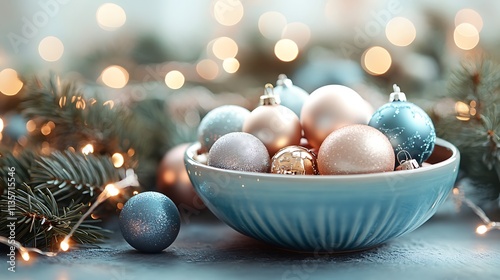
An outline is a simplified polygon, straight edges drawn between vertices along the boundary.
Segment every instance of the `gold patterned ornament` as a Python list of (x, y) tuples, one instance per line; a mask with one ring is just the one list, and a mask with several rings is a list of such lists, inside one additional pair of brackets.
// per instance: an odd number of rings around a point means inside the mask
[(316, 159), (316, 155), (311, 151), (303, 147), (299, 146), (288, 146), (280, 150), (273, 156), (272, 160), (271, 169), (271, 173), (279, 174), (294, 175), (317, 175), (318, 171)]

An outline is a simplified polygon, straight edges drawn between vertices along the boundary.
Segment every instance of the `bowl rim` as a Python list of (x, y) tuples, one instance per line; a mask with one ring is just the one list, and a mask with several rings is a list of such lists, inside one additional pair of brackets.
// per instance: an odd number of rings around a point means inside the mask
[[(319, 180), (332, 179), (355, 180), (360, 179), (381, 178), (391, 176), (396, 173), (400, 175), (407, 174), (418, 174), (423, 172), (427, 172), (431, 170), (435, 170), (451, 164), (460, 159), (460, 153), (457, 147), (451, 143), (441, 138), (436, 138), (435, 145), (443, 147), (451, 151), (452, 153), (450, 157), (443, 161), (421, 168), (410, 170), (406, 170), (383, 172), (360, 174), (334, 175), (293, 175), (296, 179)], [(290, 175), (282, 174), (264, 173), (233, 170), (219, 168), (210, 166), (199, 162), (194, 159), (194, 156), (201, 147), (200, 142), (194, 142), (188, 146), (184, 154), (186, 165), (188, 161), (190, 165), (191, 165), (213, 171), (242, 176), (243, 175), (251, 177), (259, 177), (260, 179), (267, 178), (279, 179), (280, 178), (290, 178)]]

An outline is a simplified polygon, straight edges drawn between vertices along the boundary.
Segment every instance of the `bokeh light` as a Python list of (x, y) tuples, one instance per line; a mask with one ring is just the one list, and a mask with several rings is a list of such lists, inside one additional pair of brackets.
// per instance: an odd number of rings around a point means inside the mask
[(41, 58), (47, 61), (52, 62), (59, 60), (62, 56), (64, 51), (64, 46), (61, 40), (58, 38), (54, 36), (48, 36), (41, 40), (39, 44), (38, 49)]
[(103, 83), (109, 87), (114, 88), (118, 88), (116, 89), (123, 88), (128, 82), (129, 78), (129, 74), (126, 69), (120, 66), (116, 65), (112, 65), (103, 70), (103, 71), (101, 75), (101, 79)]
[(240, 65), (239, 61), (235, 58), (228, 58), (223, 61), (223, 69), (228, 73), (233, 73), (237, 72), (240, 66)]
[(124, 25), (126, 21), (126, 14), (124, 10), (118, 5), (113, 3), (106, 3), (102, 5), (97, 9), (96, 16), (97, 22), (100, 27), (105, 30), (112, 31)]
[(11, 96), (15, 95), (21, 90), (23, 86), (23, 82), (19, 79), (17, 72), (13, 69), (9, 68), (6, 68), (0, 72), (0, 90), (4, 95)]
[(179, 71), (177, 70), (173, 70), (169, 72), (168, 72), (165, 77), (165, 82), (168, 87), (172, 89), (177, 89), (181, 88), (184, 84), (185, 82), (185, 78), (183, 74)]
[(4, 123), (2, 118), (0, 118), (0, 133), (3, 131), (4, 127)]
[(276, 57), (282, 61), (287, 62), (293, 61), (297, 58), (299, 51), (297, 44), (293, 41), (289, 39), (280, 39), (275, 45), (274, 50)]
[(111, 158), (113, 163), (114, 167), (118, 168), (122, 166), (123, 166), (124, 162), (124, 158), (122, 154), (118, 153), (114, 153)]
[(265, 37), (272, 40), (276, 40), (281, 38), (282, 32), (285, 27), (287, 23), (286, 17), (282, 14), (278, 12), (267, 12), (263, 14), (259, 17), (258, 23), (258, 27), (261, 34)]
[(311, 37), (311, 33), (310, 29), (306, 24), (299, 22), (293, 22), (288, 24), (284, 27), (281, 38), (285, 39), (289, 39), (295, 42), (299, 48), (303, 48), (309, 41)]
[(240, 22), (244, 14), (244, 9), (242, 3), (238, 0), (219, 0), (214, 3), (213, 8), (213, 14), (217, 22), (222, 25), (227, 26), (231, 26), (235, 25)]
[(483, 20), (480, 14), (476, 11), (472, 9), (466, 8), (466, 9), (459, 10), (455, 16), (455, 26), (458, 26), (463, 23), (468, 23), (473, 25), (479, 33), (482, 30), (483, 26)]
[(36, 130), (36, 125), (35, 121), (31, 120), (28, 120), (26, 124), (26, 128), (28, 132), (32, 132)]
[(365, 71), (372, 75), (381, 75), (387, 72), (391, 66), (392, 62), (392, 58), (387, 50), (379, 46), (375, 46), (366, 50), (363, 54), (361, 59), (361, 63)]
[(455, 28), (454, 33), (454, 41), (458, 48), (462, 49), (463, 50), (470, 50), (477, 46), (477, 43), (478, 45), (480, 39), (478, 30), (472, 24), (468, 23), (461, 23)]
[(385, 31), (387, 39), (393, 44), (397, 46), (407, 46), (411, 44), (415, 40), (416, 34), (416, 30), (414, 25), (409, 19), (402, 17), (395, 17), (387, 23)]
[(90, 144), (86, 144), (81, 150), (83, 154), (87, 155), (94, 152), (94, 148), (92, 144), (88, 143)]
[(236, 42), (232, 39), (228, 37), (221, 37), (219, 38), (218, 38), (213, 42), (212, 49), (213, 52), (216, 57), (222, 60), (236, 56), (238, 52), (238, 46)]
[(207, 80), (213, 80), (218, 77), (219, 71), (219, 67), (215, 61), (208, 59), (204, 59), (197, 63), (196, 68), (197, 73), (203, 78)]

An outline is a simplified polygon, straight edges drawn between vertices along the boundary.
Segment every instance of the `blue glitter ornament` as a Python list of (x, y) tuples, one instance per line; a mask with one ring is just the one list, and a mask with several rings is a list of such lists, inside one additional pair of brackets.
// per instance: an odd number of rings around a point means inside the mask
[(201, 121), (197, 131), (199, 141), (204, 152), (208, 152), (216, 141), (222, 136), (231, 132), (241, 132), (243, 124), (248, 115), (250, 115), (250, 111), (242, 107), (234, 105), (224, 105), (210, 111)]
[(279, 96), (280, 101), (280, 105), (284, 106), (290, 109), (300, 118), (300, 115), (303, 104), (309, 95), (306, 91), (301, 88), (294, 85), (291, 80), (287, 78), (286, 74), (280, 74), (278, 78), (277, 85), (273, 90), (274, 94)]
[(390, 97), (390, 102), (380, 107), (373, 115), (368, 125), (376, 128), (386, 135), (389, 139), (394, 149), (396, 155), (402, 151), (407, 151), (413, 160), (414, 158), (420, 166), (431, 154), (434, 148), (436, 137), (434, 126), (429, 116), (419, 107), (411, 102), (407, 102), (405, 94), (401, 92), (398, 86), (394, 84), (394, 91)]
[(169, 246), (175, 241), (180, 229), (180, 216), (176, 206), (167, 196), (157, 192), (150, 191), (138, 194), (129, 199), (125, 204), (119, 216), (119, 225), (124, 239), (133, 247), (139, 251), (146, 253), (156, 253), (160, 252)]

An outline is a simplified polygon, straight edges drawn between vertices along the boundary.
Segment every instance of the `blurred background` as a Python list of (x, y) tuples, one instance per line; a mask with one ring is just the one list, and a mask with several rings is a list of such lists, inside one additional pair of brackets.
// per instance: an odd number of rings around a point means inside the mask
[[(398, 82), (408, 94), (436, 91), (447, 72), (462, 57), (482, 50), (491, 53), (497, 53), (500, 35), (497, 31), (496, 12), (500, 6), (497, 1), (451, 1), (353, 0), (286, 1), (282, 0), (262, 1), (217, 0), (209, 1), (150, 1), (143, 3), (128, 1), (106, 2), (102, 1), (42, 0), (38, 1), (9, 1), (2, 4), (0, 27), (2, 34), (0, 48), (0, 89), (3, 95), (15, 95), (27, 77), (54, 71), (62, 76), (80, 80), (87, 84), (98, 86), (113, 94), (132, 92), (136, 98), (154, 90), (168, 92), (200, 85), (216, 93), (222, 92), (243, 93), (254, 87), (261, 87), (268, 82), (274, 83), (279, 73), (285, 73), (299, 86), (309, 92), (325, 84), (340, 83), (355, 87), (373, 84), (385, 91), (391, 89), (387, 85)], [(137, 85), (158, 82), (157, 88), (133, 89)]]
[[(142, 166), (149, 167), (149, 177), (154, 180), (153, 172), (166, 152), (174, 146), (194, 140), (196, 129), (204, 115), (212, 109), (223, 104), (232, 104), (254, 109), (266, 83), (276, 83), (279, 74), (286, 74), (298, 86), (309, 92), (328, 84), (343, 84), (356, 90), (376, 108), (386, 102), (394, 83), (398, 84), (410, 100), (436, 115), (459, 113), (464, 110), (471, 116), (474, 106), (447, 98), (447, 79), (451, 71), (466, 57), (496, 56), (499, 51), (500, 37), (497, 12), (500, 8), (499, 1), (481, 1), (325, 0), (311, 1), (257, 0), (251, 1), (229, 0), (195, 1), (154, 0), (145, 2), (131, 1), (93, 1), (41, 0), (37, 1), (4, 1), (0, 13), (0, 133), (2, 144), (12, 139), (18, 147), (26, 146), (29, 136), (37, 135), (45, 138), (38, 142), (40, 150), (47, 154), (51, 145), (50, 136), (56, 124), (46, 120), (36, 121), (21, 114), (20, 104), (29, 82), (34, 77), (47, 78), (53, 72), (66, 81), (78, 82), (86, 93), (99, 94), (110, 108), (120, 103), (129, 106), (152, 127), (141, 141), (151, 143), (141, 151), (145, 158), (152, 159), (149, 165), (143, 161)], [(75, 148), (100, 151), (95, 144), (90, 146), (86, 140), (75, 144)], [(127, 148), (120, 153), (132, 157), (136, 151)], [(112, 150), (101, 149), (101, 154), (113, 154)]]

